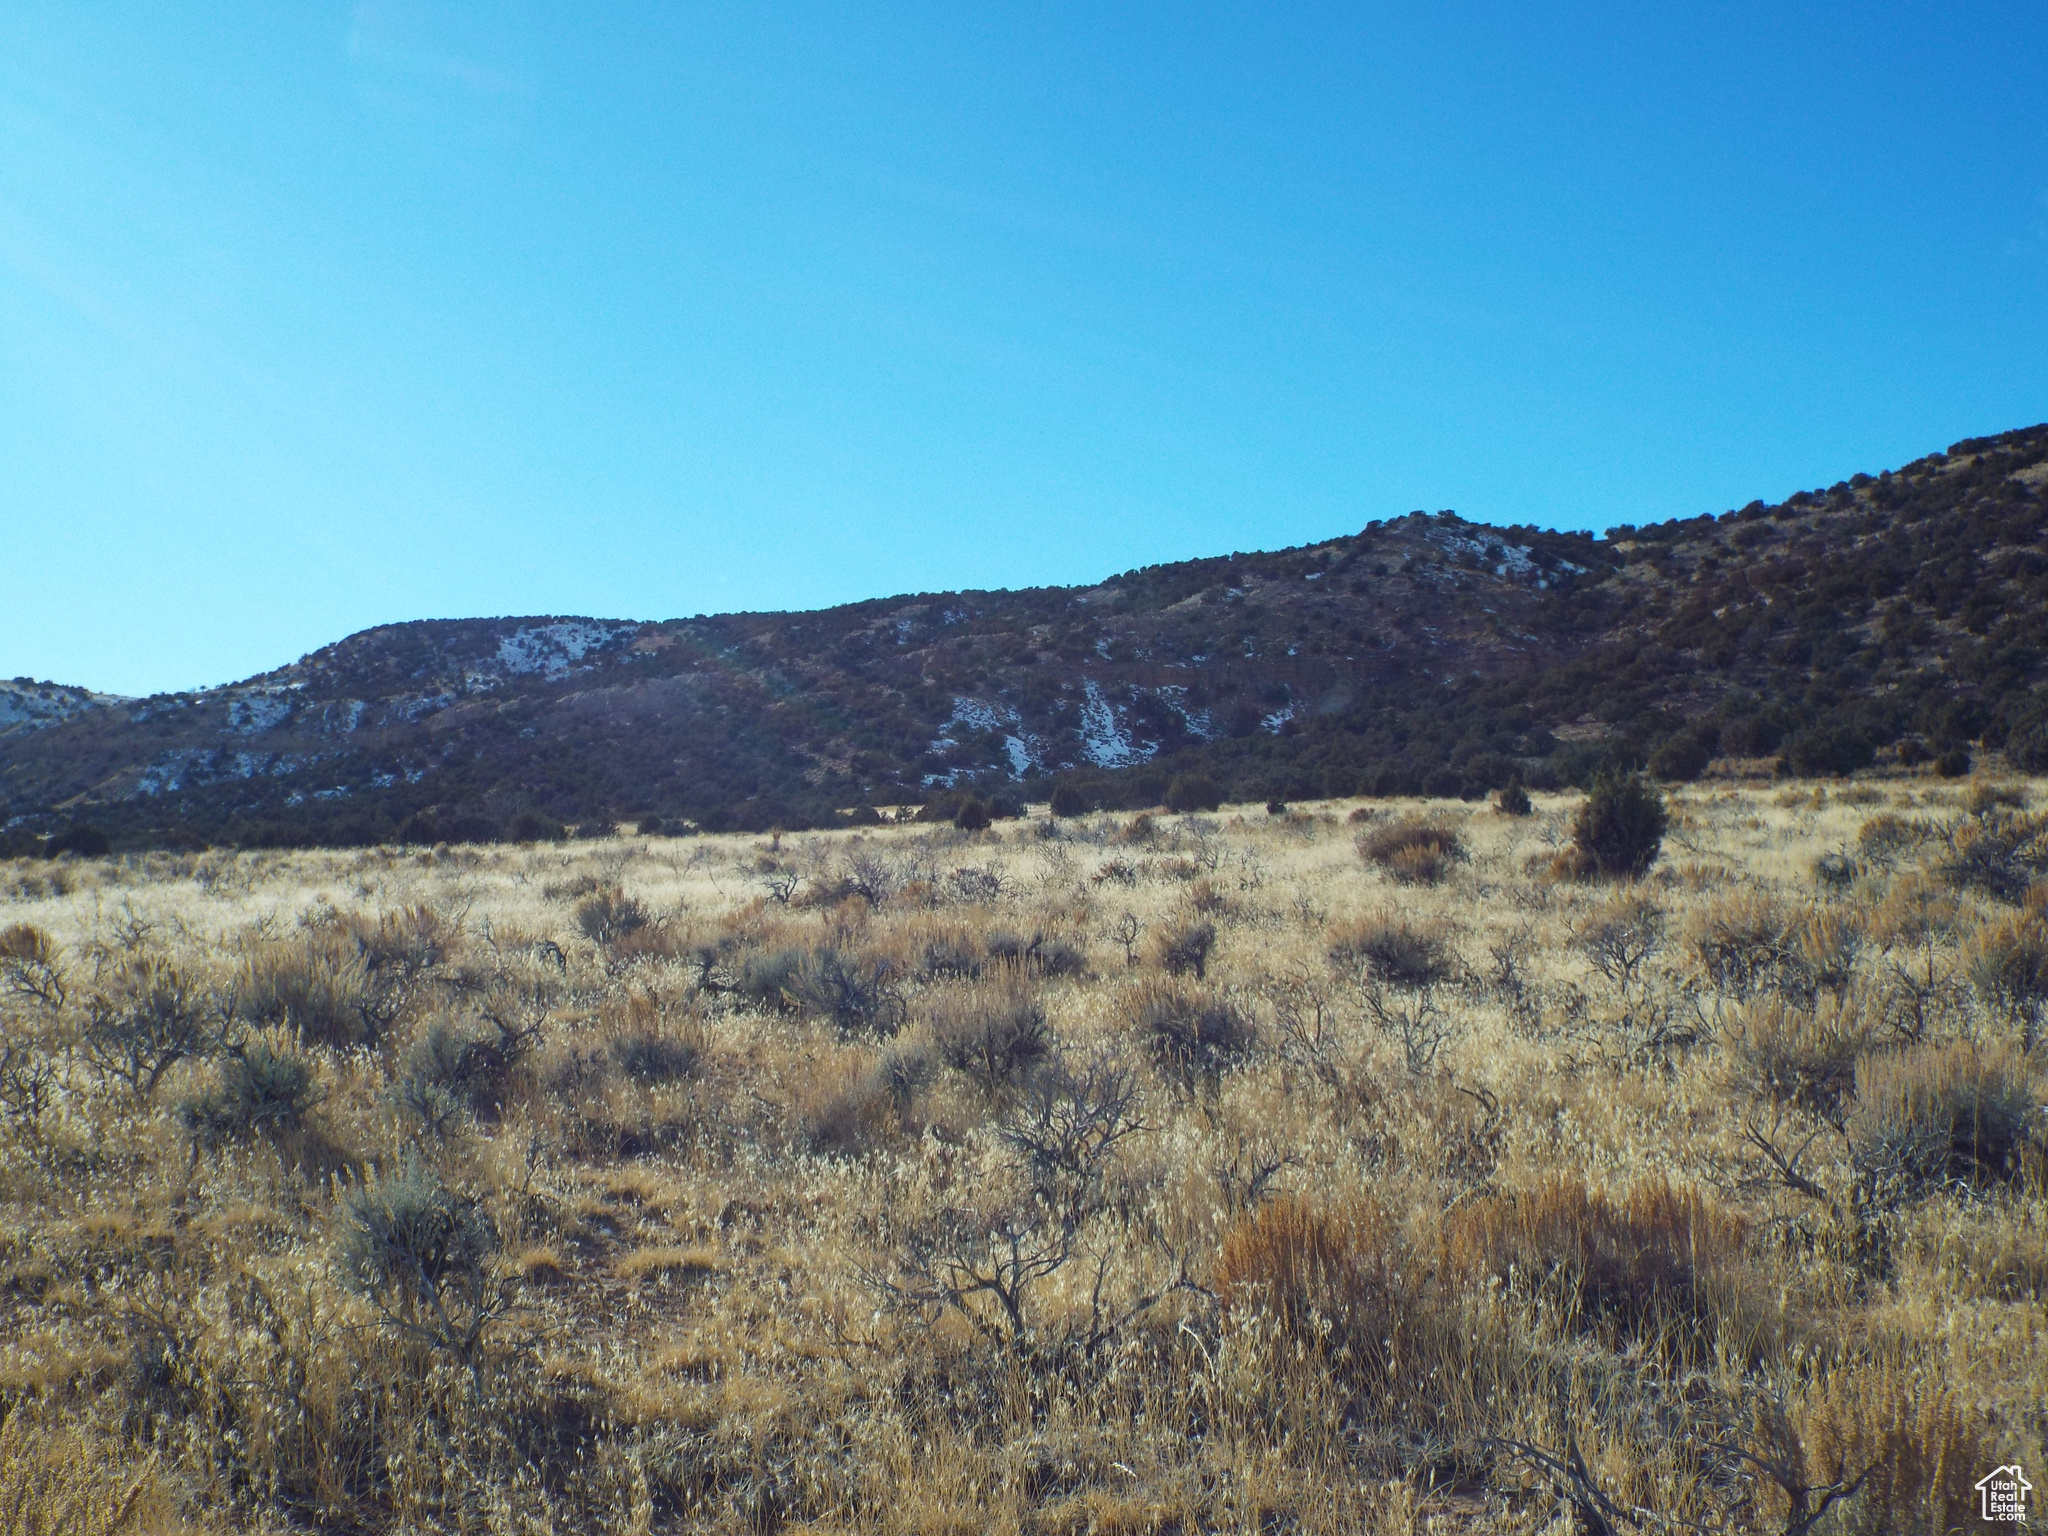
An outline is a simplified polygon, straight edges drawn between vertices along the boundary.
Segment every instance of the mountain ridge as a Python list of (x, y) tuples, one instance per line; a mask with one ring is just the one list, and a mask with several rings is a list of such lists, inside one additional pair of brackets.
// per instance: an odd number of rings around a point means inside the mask
[(2041, 668), (2048, 651), (2048, 425), (1962, 442), (1897, 469), (1723, 514), (1585, 535), (1415, 512), (1307, 545), (1142, 567), (1087, 586), (910, 594), (816, 610), (649, 621), (554, 615), (384, 624), (343, 638), (282, 667), (214, 689), (134, 700), (18, 680), (0, 693), (0, 817), (18, 846), (88, 819), (126, 846), (374, 841), (452, 831), (480, 837), (557, 822), (656, 817), (714, 828), (826, 824), (848, 807), (921, 801), (944, 791), (1033, 795), (1063, 777), (1107, 805), (1156, 802), (1174, 773), (1205, 773), (1234, 797), (1420, 791), (1477, 795), (1513, 777), (1555, 783), (1658, 755), (1671, 773), (1713, 757), (1788, 754), (1806, 771), (1837, 771), (1968, 743), (2048, 756)]

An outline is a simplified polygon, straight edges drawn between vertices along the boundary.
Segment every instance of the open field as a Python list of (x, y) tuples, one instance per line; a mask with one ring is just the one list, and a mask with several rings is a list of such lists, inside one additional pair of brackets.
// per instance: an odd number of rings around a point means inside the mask
[(2048, 1204), (2037, 1015), (2048, 1002), (2048, 822), (2032, 818), (2043, 786), (1900, 779), (1863, 785), (1700, 786), (1673, 796), (1662, 860), (1631, 885), (1558, 877), (1577, 795), (1541, 796), (1526, 818), (1454, 801), (1339, 802), (1191, 817), (1113, 815), (819, 834), (602, 840), (419, 853), (222, 853), (0, 865), (0, 1532), (214, 1529), (1003, 1532), (1750, 1530), (1883, 1533), (1979, 1528), (1973, 1483), (2002, 1462), (2048, 1462)]

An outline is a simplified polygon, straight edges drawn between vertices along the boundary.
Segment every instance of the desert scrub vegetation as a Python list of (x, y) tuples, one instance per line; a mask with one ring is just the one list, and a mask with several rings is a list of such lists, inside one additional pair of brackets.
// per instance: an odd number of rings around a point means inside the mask
[(0, 872), (0, 1531), (1214, 1531), (1939, 1533), (1971, 1524), (1976, 1478), (2048, 1451), (2048, 1172), (2039, 1020), (2048, 1002), (2048, 921), (2035, 784), (1881, 778), (1844, 787), (1608, 784), (1595, 797), (1532, 793), (1524, 815), (1453, 802), (1314, 802), (1128, 817), (1076, 805), (981, 827), (944, 821), (791, 836), (615, 837), (517, 847), (133, 856)]

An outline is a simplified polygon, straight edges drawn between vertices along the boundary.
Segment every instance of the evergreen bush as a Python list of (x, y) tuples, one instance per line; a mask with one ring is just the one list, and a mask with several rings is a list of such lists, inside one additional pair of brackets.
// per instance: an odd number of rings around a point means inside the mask
[(1571, 845), (1563, 856), (1565, 872), (1583, 878), (1637, 878), (1646, 872), (1658, 859), (1668, 818), (1662, 794), (1638, 773), (1602, 777), (1593, 783), (1574, 820)]

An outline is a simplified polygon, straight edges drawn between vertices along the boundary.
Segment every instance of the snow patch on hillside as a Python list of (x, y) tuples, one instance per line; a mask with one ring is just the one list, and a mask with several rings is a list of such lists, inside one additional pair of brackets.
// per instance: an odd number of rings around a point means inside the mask
[(247, 696), (231, 700), (228, 706), (229, 729), (242, 734), (254, 734), (269, 730), (284, 722), (291, 715), (292, 703), (290, 699), (277, 693), (267, 693)]
[(500, 640), (495, 659), (505, 672), (516, 675), (538, 674), (551, 677), (565, 672), (591, 652), (606, 647), (634, 626), (610, 625), (593, 621), (575, 620), (536, 626), (523, 626)]
[[(1021, 719), (1015, 708), (965, 696), (954, 696), (951, 714), (927, 749), (933, 752), (945, 752), (958, 747), (966, 733), (1002, 733), (1002, 744), (1010, 765), (1009, 778), (1021, 780), (1037, 766), (1042, 754), (1042, 745), (1031, 735), (1018, 729)], [(923, 775), (926, 787), (953, 787), (961, 777), (972, 777), (977, 769), (965, 767)]]
[[(1547, 586), (1544, 570), (1535, 560), (1533, 549), (1525, 545), (1511, 545), (1501, 538), (1472, 537), (1447, 527), (1433, 527), (1423, 535), (1447, 554), (1457, 558), (1470, 556), (1489, 568), (1499, 577), (1521, 580), (1534, 579), (1540, 587)], [(1559, 558), (1554, 562), (1557, 569), (1566, 574), (1583, 574), (1587, 568)]]
[(1214, 725), (1210, 710), (1190, 708), (1186, 700), (1188, 689), (1181, 685), (1167, 685), (1154, 690), (1158, 698), (1178, 715), (1190, 734), (1205, 742), (1214, 740), (1220, 733)]
[(994, 705), (971, 697), (955, 696), (952, 702), (952, 712), (942, 729), (941, 739), (933, 746), (958, 744), (954, 732), (956, 727), (971, 731), (990, 732), (1015, 723), (1018, 717), (1014, 709)]
[(432, 694), (403, 696), (390, 700), (379, 723), (389, 724), (395, 721), (413, 722), (429, 714), (435, 713), (455, 703), (458, 697), (454, 692), (444, 691)]
[(24, 679), (0, 680), (0, 730), (20, 725), (35, 729), (58, 723), (93, 709), (127, 701), (118, 696), (98, 693), (85, 689)]
[(1111, 768), (1126, 766), (1150, 758), (1153, 749), (1135, 743), (1126, 728), (1120, 723), (1117, 710), (1104, 697), (1098, 685), (1091, 679), (1083, 684), (1085, 696), (1080, 708), (1081, 718), (1079, 730), (1085, 756), (1099, 767)]
[(137, 795), (153, 797), (191, 787), (234, 780), (291, 777), (313, 764), (316, 759), (293, 754), (201, 749), (176, 749), (161, 754), (143, 770), (134, 789)]

